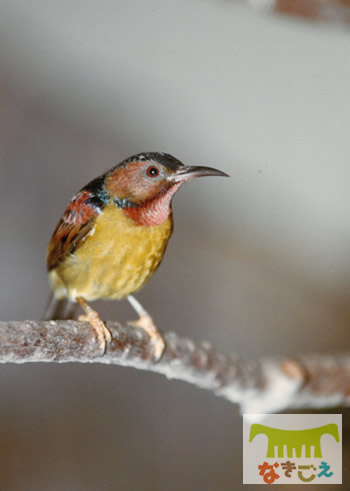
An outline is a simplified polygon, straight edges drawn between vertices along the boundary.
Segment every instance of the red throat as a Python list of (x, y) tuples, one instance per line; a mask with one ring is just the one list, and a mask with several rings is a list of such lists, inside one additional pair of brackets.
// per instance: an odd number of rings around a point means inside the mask
[(183, 183), (181, 182), (175, 184), (163, 194), (157, 196), (151, 200), (149, 200), (137, 207), (126, 208), (123, 210), (124, 214), (133, 220), (137, 225), (146, 226), (155, 226), (160, 225), (168, 218), (171, 213), (171, 202), (174, 195), (181, 185)]

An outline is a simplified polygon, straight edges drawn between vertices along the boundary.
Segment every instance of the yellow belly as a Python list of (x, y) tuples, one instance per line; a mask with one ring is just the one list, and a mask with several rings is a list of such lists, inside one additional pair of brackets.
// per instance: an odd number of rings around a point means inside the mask
[(160, 263), (172, 231), (172, 219), (171, 215), (163, 224), (156, 226), (139, 226), (124, 215), (122, 210), (114, 206), (108, 206), (96, 220), (95, 226), (82, 244), (53, 270), (48, 275), (57, 298), (68, 297), (73, 299), (80, 296), (89, 301), (100, 299), (120, 299), (140, 289), (150, 278)]

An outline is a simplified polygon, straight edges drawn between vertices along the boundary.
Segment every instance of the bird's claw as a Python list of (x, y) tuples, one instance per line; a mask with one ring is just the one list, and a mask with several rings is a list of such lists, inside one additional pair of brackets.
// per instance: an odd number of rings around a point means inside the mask
[(109, 330), (105, 325), (98, 315), (97, 312), (91, 309), (87, 314), (80, 315), (78, 318), (79, 321), (84, 322), (89, 322), (96, 332), (98, 337), (99, 343), (103, 348), (103, 352), (105, 353), (107, 349), (108, 344), (111, 342), (112, 338), (111, 334)]
[(146, 314), (140, 316), (138, 320), (132, 321), (127, 322), (128, 325), (138, 327), (144, 330), (149, 335), (151, 342), (153, 346), (153, 354), (155, 361), (159, 361), (165, 349), (165, 342), (161, 334), (156, 327), (153, 320), (151, 316)]

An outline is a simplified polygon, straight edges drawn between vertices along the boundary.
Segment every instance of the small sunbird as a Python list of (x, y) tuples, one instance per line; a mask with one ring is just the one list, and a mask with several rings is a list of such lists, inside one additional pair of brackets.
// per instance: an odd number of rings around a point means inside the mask
[(95, 310), (90, 307), (87, 302), (102, 299), (118, 300), (126, 297), (139, 315), (139, 319), (130, 323), (145, 329), (153, 343), (155, 359), (159, 359), (164, 351), (164, 340), (154, 324), (153, 319), (131, 294), (142, 288), (153, 274), (161, 262), (173, 229), (172, 198), (182, 184), (194, 178), (205, 176), (228, 176), (227, 174), (214, 168), (198, 166), (187, 166), (169, 154), (154, 152), (136, 154), (118, 164), (86, 185), (73, 197), (54, 231), (48, 248), (47, 261), (49, 280), (56, 299), (68, 299), (74, 302), (78, 302), (86, 313), (78, 319), (88, 320), (97, 332), (100, 342), (106, 347), (111, 338), (111, 334)]

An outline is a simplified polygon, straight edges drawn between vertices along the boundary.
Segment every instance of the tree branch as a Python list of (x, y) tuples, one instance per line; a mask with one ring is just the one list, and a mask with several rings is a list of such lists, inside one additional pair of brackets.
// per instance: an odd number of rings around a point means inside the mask
[(164, 334), (166, 349), (160, 361), (154, 362), (152, 358), (153, 351), (147, 334), (142, 329), (110, 322), (106, 323), (112, 334), (112, 341), (104, 354), (101, 348), (95, 330), (87, 323), (75, 321), (25, 321), (21, 322), (0, 322), (0, 363), (51, 362), (84, 362), (113, 364), (157, 372), (171, 379), (182, 380), (208, 390), (231, 401), (240, 405), (242, 412), (264, 413), (285, 410), (289, 408), (321, 408), (350, 405), (350, 354), (329, 356), (316, 354), (269, 358), (253, 361), (247, 361), (236, 355), (224, 355), (217, 352), (207, 343), (197, 344), (187, 339), (182, 339), (173, 333)]

